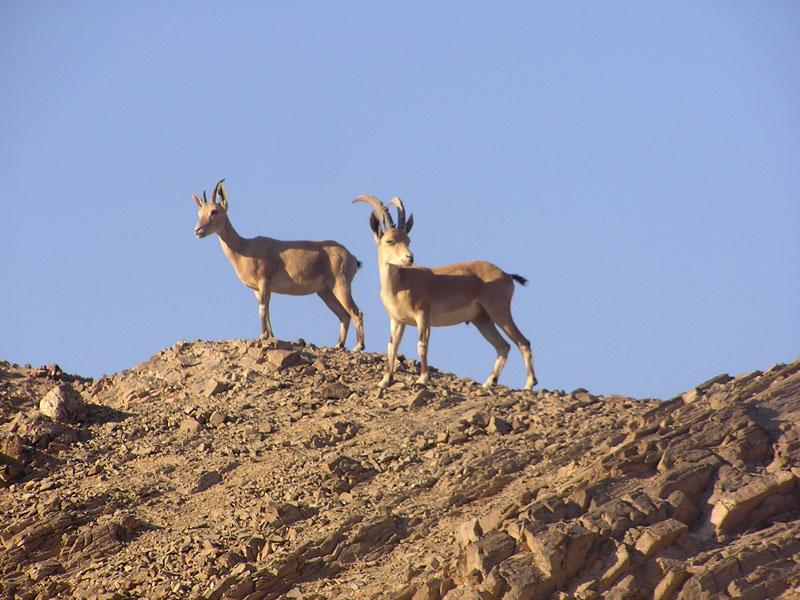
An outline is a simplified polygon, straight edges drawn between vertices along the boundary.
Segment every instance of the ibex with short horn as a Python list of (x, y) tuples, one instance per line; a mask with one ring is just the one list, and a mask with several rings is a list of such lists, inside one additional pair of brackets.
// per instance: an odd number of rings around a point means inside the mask
[(344, 246), (334, 241), (282, 241), (266, 237), (243, 238), (234, 229), (227, 215), (228, 203), (223, 179), (216, 184), (210, 202), (203, 191), (203, 199), (194, 194), (192, 196), (199, 209), (195, 234), (199, 239), (218, 233), (222, 248), (243, 284), (253, 290), (259, 303), (262, 338), (269, 339), (274, 337), (269, 315), (270, 294), (306, 295), (316, 293), (339, 319), (341, 324), (337, 347), (344, 346), (351, 318), (355, 321), (357, 333), (356, 351), (364, 349), (363, 315), (351, 296), (351, 283), (360, 264)]
[(394, 222), (387, 206), (373, 196), (361, 195), (352, 202), (366, 202), (374, 209), (370, 217), (370, 225), (378, 250), (382, 300), (391, 320), (391, 332), (385, 374), (377, 386), (382, 390), (391, 383), (397, 351), (406, 325), (416, 325), (419, 333), (418, 350), (420, 362), (420, 374), (416, 383), (423, 385), (429, 381), (427, 354), (431, 326), (448, 326), (464, 322), (472, 323), (497, 351), (497, 357), (491, 373), (483, 387), (489, 387), (496, 384), (506, 361), (510, 346), (497, 329), (498, 325), (520, 349), (527, 369), (526, 391), (537, 384), (529, 341), (522, 334), (513, 321), (510, 305), (514, 289), (514, 281), (525, 284), (523, 277), (506, 273), (494, 265), (484, 261), (474, 261), (430, 268), (413, 266), (413, 255), (409, 249), (410, 242), (409, 233), (413, 225), (413, 214), (407, 218), (403, 203), (396, 197), (389, 203), (397, 207), (398, 222)]

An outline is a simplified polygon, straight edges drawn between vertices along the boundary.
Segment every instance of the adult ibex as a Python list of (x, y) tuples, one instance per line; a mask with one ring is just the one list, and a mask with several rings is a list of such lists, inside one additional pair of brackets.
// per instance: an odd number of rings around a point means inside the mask
[(274, 337), (269, 315), (270, 293), (301, 295), (316, 293), (339, 319), (341, 324), (337, 347), (344, 346), (351, 318), (355, 321), (357, 333), (356, 351), (364, 349), (363, 315), (351, 296), (351, 283), (360, 263), (344, 246), (334, 241), (282, 241), (266, 237), (243, 238), (234, 229), (227, 215), (228, 205), (223, 179), (216, 184), (210, 202), (203, 191), (203, 199), (191, 194), (199, 209), (195, 234), (199, 239), (218, 233), (222, 248), (243, 284), (253, 290), (259, 303), (262, 338), (269, 339)]
[(431, 326), (448, 326), (465, 322), (474, 324), (480, 332), (497, 350), (497, 358), (484, 388), (496, 384), (507, 358), (510, 346), (498, 331), (498, 325), (519, 348), (523, 356), (527, 372), (526, 391), (537, 384), (529, 342), (516, 327), (511, 314), (510, 305), (514, 289), (514, 281), (524, 284), (526, 280), (518, 275), (512, 275), (485, 261), (475, 261), (430, 268), (413, 266), (413, 254), (409, 251), (410, 240), (408, 235), (413, 225), (413, 214), (406, 220), (404, 205), (398, 197), (389, 202), (397, 207), (398, 223), (394, 223), (387, 206), (373, 196), (361, 195), (352, 202), (366, 202), (374, 208), (369, 222), (377, 245), (381, 287), (381, 298), (391, 320), (391, 332), (385, 374), (377, 386), (382, 390), (391, 383), (397, 351), (406, 325), (416, 325), (419, 333), (418, 350), (420, 361), (420, 374), (416, 383), (423, 385), (429, 381), (427, 354)]

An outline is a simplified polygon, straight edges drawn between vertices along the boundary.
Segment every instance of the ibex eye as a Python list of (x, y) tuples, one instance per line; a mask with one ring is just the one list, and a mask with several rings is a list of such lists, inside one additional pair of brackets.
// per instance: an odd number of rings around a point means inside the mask
[(218, 214), (218, 210), (217, 209), (213, 209), (211, 212), (212, 217), (213, 216), (216, 216)]

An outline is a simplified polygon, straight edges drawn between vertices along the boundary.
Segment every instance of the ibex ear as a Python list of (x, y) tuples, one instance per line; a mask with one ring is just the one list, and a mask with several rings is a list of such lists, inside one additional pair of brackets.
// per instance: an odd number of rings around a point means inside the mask
[(213, 196), (211, 201), (217, 202), (217, 198), (219, 198), (218, 204), (225, 210), (227, 211), (228, 207), (227, 202), (227, 194), (223, 183), (225, 179), (221, 179), (215, 187)]
[(405, 228), (406, 233), (408, 234), (411, 230), (413, 226), (413, 214), (411, 214), (406, 221)]
[(370, 219), (369, 223), (375, 239), (377, 245), (378, 245), (383, 234), (382, 231), (380, 221), (373, 211), (370, 215)]
[(192, 193), (192, 196), (195, 203), (198, 207), (202, 207), (203, 206), (203, 202), (202, 201), (196, 194)]

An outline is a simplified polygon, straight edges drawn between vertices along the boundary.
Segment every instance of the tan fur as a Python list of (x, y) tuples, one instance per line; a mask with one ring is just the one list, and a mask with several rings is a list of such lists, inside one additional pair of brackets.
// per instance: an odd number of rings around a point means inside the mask
[(227, 215), (227, 195), (221, 180), (215, 188), (210, 202), (192, 195), (199, 208), (195, 234), (200, 239), (216, 233), (219, 237), (222, 248), (243, 284), (253, 290), (259, 303), (262, 338), (269, 339), (274, 337), (269, 317), (269, 304), (271, 293), (298, 295), (318, 294), (329, 308), (339, 319), (341, 324), (337, 347), (343, 347), (351, 319), (355, 320), (357, 333), (356, 351), (364, 349), (363, 316), (351, 296), (351, 282), (358, 268), (358, 261), (345, 247), (334, 241), (283, 241), (265, 237), (243, 238), (235, 231)]
[(390, 317), (391, 331), (385, 375), (378, 386), (383, 389), (391, 383), (397, 351), (406, 325), (417, 326), (419, 333), (418, 349), (420, 360), (420, 375), (416, 383), (424, 385), (429, 380), (427, 352), (431, 326), (447, 326), (470, 321), (497, 350), (497, 358), (491, 374), (483, 386), (490, 387), (496, 383), (504, 366), (510, 346), (498, 331), (499, 326), (519, 348), (523, 356), (527, 373), (526, 389), (532, 389), (536, 382), (530, 344), (515, 325), (511, 313), (510, 304), (514, 289), (514, 279), (496, 266), (484, 261), (474, 261), (431, 268), (413, 266), (413, 254), (409, 251), (410, 240), (408, 236), (413, 219), (403, 228), (404, 210), (399, 199), (392, 200), (403, 212), (399, 225), (387, 224), (388, 209), (372, 196), (362, 196), (353, 201), (369, 202), (376, 211), (371, 224), (378, 251), (381, 286), (381, 298)]

